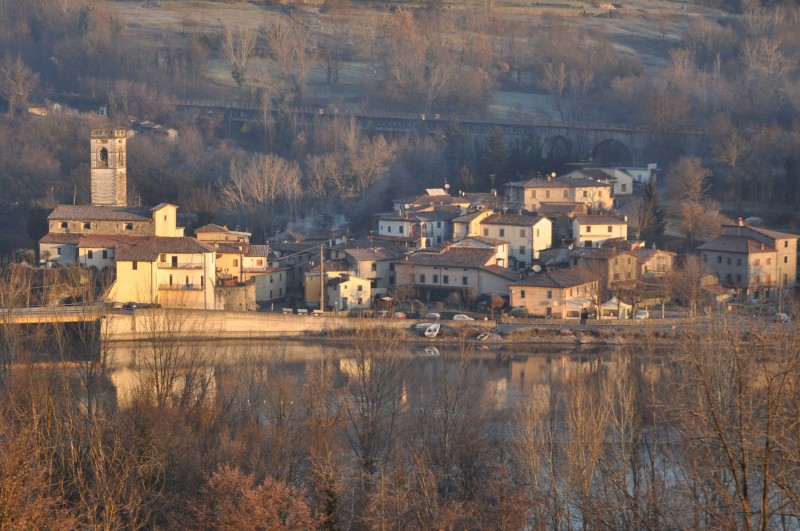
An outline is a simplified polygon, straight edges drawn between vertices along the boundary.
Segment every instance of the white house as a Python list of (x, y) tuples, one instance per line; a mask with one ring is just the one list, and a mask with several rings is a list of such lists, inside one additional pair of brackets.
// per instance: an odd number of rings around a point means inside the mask
[(514, 214), (493, 214), (480, 221), (481, 235), (506, 241), (509, 243), (509, 266), (513, 269), (524, 269), (530, 265), (533, 260), (538, 258), (539, 251), (552, 247), (552, 231), (553, 223), (548, 217), (518, 213)]
[(583, 247), (598, 247), (604, 243), (607, 239), (620, 238), (627, 239), (627, 232), (628, 226), (626, 218), (622, 217), (607, 215), (587, 215), (575, 217), (573, 221), (573, 238), (576, 246)]

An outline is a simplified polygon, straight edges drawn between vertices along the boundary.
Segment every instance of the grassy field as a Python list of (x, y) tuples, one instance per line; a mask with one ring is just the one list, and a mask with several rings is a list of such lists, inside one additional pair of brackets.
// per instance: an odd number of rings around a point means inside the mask
[[(611, 40), (618, 55), (638, 56), (649, 75), (656, 75), (659, 68), (669, 64), (668, 48), (677, 43), (688, 25), (699, 17), (720, 17), (725, 15), (678, 2), (647, 0), (618, 4), (612, 9), (605, 3), (592, 4), (569, 0), (557, 3), (508, 1), (496, 3), (492, 12), (493, 16), (528, 19), (532, 23), (556, 15), (569, 18), (571, 24), (590, 29), (601, 29)], [(318, 6), (306, 5), (292, 7), (261, 5), (244, 2), (231, 3), (196, 1), (163, 1), (155, 5), (144, 2), (117, 1), (113, 3), (128, 23), (128, 28), (140, 40), (162, 42), (166, 37), (199, 32), (216, 39), (226, 27), (256, 29), (289, 14), (313, 30), (325, 31), (342, 20), (320, 13)], [(357, 107), (365, 101), (365, 86), (372, 79), (369, 65), (363, 62), (349, 62), (344, 65), (338, 86), (326, 86), (324, 69), (319, 65), (310, 72), (305, 100), (309, 105), (322, 106)], [(497, 89), (488, 111), (495, 117), (521, 116), (558, 118), (547, 95)], [(346, 16), (348, 24), (367, 27), (388, 13), (387, 3), (363, 4), (354, 4)], [(236, 88), (227, 61), (213, 56), (207, 63), (207, 77), (222, 92)], [(252, 76), (249, 88), (256, 88), (265, 67), (256, 60), (251, 68)], [(478, 6), (450, 3), (445, 6), (449, 14), (461, 11), (474, 13)], [(601, 121), (607, 118), (597, 111), (584, 118), (589, 121)]]

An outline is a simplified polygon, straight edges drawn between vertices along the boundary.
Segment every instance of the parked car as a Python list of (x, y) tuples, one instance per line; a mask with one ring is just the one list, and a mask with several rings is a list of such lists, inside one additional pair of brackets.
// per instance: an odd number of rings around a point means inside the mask
[(640, 320), (649, 319), (649, 311), (645, 309), (641, 309), (636, 311), (635, 315), (635, 319)]
[(773, 319), (775, 323), (786, 323), (790, 322), (790, 318), (788, 314), (778, 312), (780, 313), (775, 313), (774, 317)]
[(430, 312), (430, 313), (425, 314), (423, 318), (427, 320), (439, 321), (441, 319), (441, 315), (438, 313), (434, 312)]
[(406, 319), (406, 314), (402, 312), (396, 312), (393, 314), (393, 318), (401, 320)]
[(388, 318), (389, 316), (390, 315), (388, 310), (380, 310), (376, 312), (376, 318)]
[(475, 319), (465, 314), (456, 314), (453, 316), (453, 320), (460, 321), (472, 321)]

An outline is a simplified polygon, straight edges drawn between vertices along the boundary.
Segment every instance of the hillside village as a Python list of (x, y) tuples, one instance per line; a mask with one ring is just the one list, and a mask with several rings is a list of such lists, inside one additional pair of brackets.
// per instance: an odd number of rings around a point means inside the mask
[(375, 215), (374, 227), (365, 238), (352, 238), (336, 229), (285, 230), (268, 243), (253, 245), (250, 233), (214, 224), (195, 227), (191, 238), (181, 224), (192, 220), (175, 205), (163, 203), (150, 208), (129, 205), (126, 188), (127, 143), (131, 130), (92, 130), (90, 141), (91, 205), (58, 205), (48, 217), (49, 231), (39, 242), (40, 260), (49, 267), (79, 265), (103, 283), (102, 300), (117, 305), (225, 310), (322, 311), (415, 310), (428, 307), (466, 312), (510, 311), (513, 315), (565, 319), (600, 318), (633, 319), (639, 306), (657, 306), (676, 299), (693, 310), (729, 301), (782, 303), (795, 290), (798, 236), (739, 221), (722, 227), (722, 234), (685, 255), (638, 240), (635, 224), (627, 215), (645, 184), (658, 178), (657, 168), (580, 168), (560, 177), (554, 174), (510, 183), (486, 193), (450, 193), (449, 185), (393, 201), (393, 210)]

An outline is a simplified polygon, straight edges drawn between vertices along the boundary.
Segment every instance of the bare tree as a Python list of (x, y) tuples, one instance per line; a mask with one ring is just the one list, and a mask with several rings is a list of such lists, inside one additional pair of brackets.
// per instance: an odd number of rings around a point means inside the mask
[(240, 27), (234, 30), (229, 27), (225, 27), (221, 40), (221, 45), (223, 53), (231, 66), (231, 74), (238, 87), (241, 89), (246, 83), (250, 60), (254, 54), (256, 41), (256, 35), (247, 27)]
[(20, 106), (27, 102), (28, 96), (38, 83), (39, 75), (27, 67), (19, 55), (14, 59), (10, 56), (6, 55), (0, 63), (0, 97), (7, 101), (8, 105), (8, 114), (13, 115), (16, 107)]

